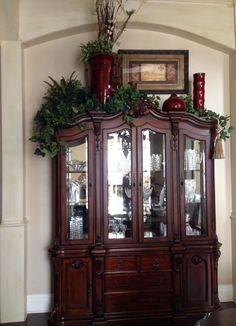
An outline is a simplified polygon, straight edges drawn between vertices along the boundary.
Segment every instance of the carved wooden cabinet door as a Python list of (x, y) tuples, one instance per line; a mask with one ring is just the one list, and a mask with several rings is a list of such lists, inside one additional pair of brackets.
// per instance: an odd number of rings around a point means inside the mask
[(169, 122), (161, 122), (159, 126), (156, 126), (153, 120), (140, 119), (136, 125), (131, 128), (127, 128), (124, 124), (117, 127), (107, 127), (103, 132), (103, 164), (104, 170), (103, 179), (104, 189), (103, 193), (104, 197), (104, 234), (105, 242), (110, 243), (121, 243), (166, 242), (171, 238), (172, 232), (171, 226), (172, 206), (172, 157), (170, 149), (171, 137), (171, 132), (168, 130)]
[(215, 232), (215, 217), (214, 194), (214, 162), (212, 158), (212, 148), (213, 143), (212, 130), (206, 126), (197, 127), (187, 123), (180, 123), (179, 136), (179, 164), (180, 186), (180, 205), (179, 220), (181, 228), (181, 238), (184, 242), (186, 247), (186, 252), (183, 256), (183, 289), (184, 305), (186, 310), (196, 309), (200, 310), (214, 305), (213, 289), (216, 285), (214, 273), (215, 267), (214, 254), (212, 248), (216, 246), (217, 240)]
[(135, 142), (136, 136), (135, 129), (131, 129), (126, 127), (111, 128), (103, 131), (103, 161), (104, 173), (103, 177), (104, 197), (104, 234), (105, 242), (110, 243), (131, 243), (137, 241), (137, 231), (136, 227), (137, 223), (137, 204), (137, 195), (136, 191), (137, 187), (136, 164), (135, 149)]
[(181, 212), (182, 234), (182, 238), (188, 241), (204, 240), (207, 241), (211, 240), (215, 231), (214, 216), (214, 184), (208, 180), (214, 180), (213, 171), (213, 163), (211, 149), (211, 135), (209, 129), (198, 129), (188, 125), (184, 125), (180, 132), (180, 147), (179, 151), (180, 155), (180, 166), (181, 202)]
[(202, 254), (194, 253), (188, 253), (185, 258), (185, 265), (186, 281), (184, 285), (185, 289), (185, 298), (186, 302), (185, 303), (188, 308), (195, 307), (201, 307), (213, 305), (211, 293), (212, 289), (212, 273), (211, 269), (212, 263), (212, 255), (209, 253), (200, 253)]
[(58, 216), (60, 228), (59, 235), (63, 244), (85, 244), (92, 243), (94, 236), (93, 232), (94, 218), (94, 193), (95, 189), (93, 160), (94, 154), (94, 135), (92, 131), (88, 129), (83, 132), (76, 128), (72, 128), (63, 132), (60, 140), (63, 142), (64, 146), (61, 151), (58, 169), (58, 191), (59, 203)]
[(81, 316), (86, 315), (92, 311), (92, 262), (90, 258), (66, 258), (62, 260), (62, 316), (66, 317)]
[(150, 123), (142, 123), (137, 129), (137, 143), (138, 145), (136, 150), (138, 162), (138, 198), (139, 236), (140, 242), (149, 243), (158, 243), (168, 241), (172, 236), (172, 214), (173, 210), (172, 187), (173, 172), (172, 171), (172, 152), (170, 151), (171, 137), (170, 131), (165, 129), (165, 125), (160, 123), (157, 128), (151, 121)]

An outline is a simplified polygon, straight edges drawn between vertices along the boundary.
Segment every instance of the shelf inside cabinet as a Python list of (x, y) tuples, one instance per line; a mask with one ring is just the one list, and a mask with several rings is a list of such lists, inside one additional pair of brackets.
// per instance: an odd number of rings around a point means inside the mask
[(86, 171), (79, 171), (71, 170), (67, 170), (67, 173), (72, 173), (72, 174), (76, 173), (81, 174), (85, 174), (88, 172)]

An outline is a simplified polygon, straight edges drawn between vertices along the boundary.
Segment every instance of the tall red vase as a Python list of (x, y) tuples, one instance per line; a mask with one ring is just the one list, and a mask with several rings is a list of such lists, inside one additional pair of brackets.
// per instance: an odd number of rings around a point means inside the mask
[(196, 73), (192, 76), (194, 77), (193, 84), (193, 104), (195, 109), (204, 109), (205, 95), (205, 73)]
[(99, 101), (105, 104), (105, 103), (107, 99), (111, 94), (110, 83), (111, 71), (113, 60), (113, 56), (109, 54), (100, 54), (95, 56), (90, 59), (91, 73), (91, 86), (92, 90), (96, 95)]

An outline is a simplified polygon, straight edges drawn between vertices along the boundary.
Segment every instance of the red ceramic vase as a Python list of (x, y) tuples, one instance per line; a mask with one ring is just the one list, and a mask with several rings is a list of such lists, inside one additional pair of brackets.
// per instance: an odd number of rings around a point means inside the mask
[(192, 76), (194, 77), (193, 84), (193, 105), (195, 109), (204, 109), (205, 93), (205, 73), (196, 73)]
[(90, 59), (91, 73), (91, 86), (92, 90), (96, 95), (99, 101), (105, 104), (107, 98), (111, 95), (110, 82), (111, 71), (113, 60), (113, 56), (109, 54), (100, 54), (95, 56)]
[(180, 97), (178, 97), (174, 92), (173, 95), (172, 93), (168, 99), (164, 101), (163, 105), (162, 110), (166, 112), (171, 111), (184, 111), (186, 108), (186, 104), (184, 100)]

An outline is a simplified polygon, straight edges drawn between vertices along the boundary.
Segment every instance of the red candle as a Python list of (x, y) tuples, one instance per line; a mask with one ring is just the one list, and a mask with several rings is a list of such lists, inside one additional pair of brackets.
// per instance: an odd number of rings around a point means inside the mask
[(194, 77), (193, 86), (193, 104), (195, 109), (204, 109), (205, 93), (205, 73), (196, 73), (192, 76)]

